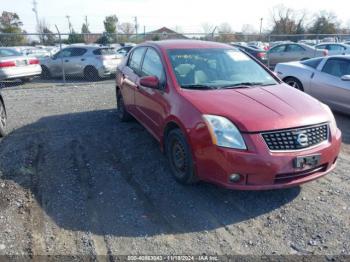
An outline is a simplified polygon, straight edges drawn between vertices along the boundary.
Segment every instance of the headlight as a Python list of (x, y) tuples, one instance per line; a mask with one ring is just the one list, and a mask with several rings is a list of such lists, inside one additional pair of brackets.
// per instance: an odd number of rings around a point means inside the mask
[(208, 126), (209, 130), (211, 134), (213, 143), (218, 146), (237, 149), (247, 149), (246, 145), (240, 132), (234, 124), (230, 121), (224, 117), (212, 115), (203, 115), (203, 117)]

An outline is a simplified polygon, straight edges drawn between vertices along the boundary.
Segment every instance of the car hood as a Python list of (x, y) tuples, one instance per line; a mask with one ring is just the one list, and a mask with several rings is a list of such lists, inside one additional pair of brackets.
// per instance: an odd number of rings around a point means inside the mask
[(183, 90), (183, 95), (203, 114), (208, 114), (224, 116), (232, 121), (241, 131), (250, 132), (255, 132), (291, 128), (317, 124), (329, 121), (332, 119), (331, 113), (325, 105), (308, 95), (285, 84), (260, 87), (253, 87), (241, 89), (201, 90)]

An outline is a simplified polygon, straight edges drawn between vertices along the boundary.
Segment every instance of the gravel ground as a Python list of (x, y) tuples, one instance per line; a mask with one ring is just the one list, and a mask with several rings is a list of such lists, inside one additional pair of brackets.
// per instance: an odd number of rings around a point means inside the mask
[(285, 190), (256, 192), (230, 191), (205, 183), (194, 186), (181, 186), (172, 179), (167, 162), (155, 140), (137, 122), (119, 123), (116, 118), (113, 81), (65, 86), (32, 85), (7, 87), (3, 92), (5, 97), (8, 111), (10, 135), (0, 141), (0, 255), (87, 255), (91, 256), (106, 255), (151, 254), (217, 254), (246, 255), (293, 254), (350, 255), (350, 117), (339, 115), (335, 116), (344, 136), (342, 150), (336, 170), (324, 178), (299, 187)]

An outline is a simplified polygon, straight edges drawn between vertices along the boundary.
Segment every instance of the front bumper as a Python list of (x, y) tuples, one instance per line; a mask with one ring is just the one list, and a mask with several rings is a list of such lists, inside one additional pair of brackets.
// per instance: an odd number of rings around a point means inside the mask
[[(217, 147), (213, 145), (200, 148), (195, 151), (195, 163), (197, 174), (201, 180), (217, 184), (228, 189), (245, 190), (261, 190), (276, 189), (292, 187), (314, 180), (323, 176), (332, 171), (335, 167), (341, 144), (341, 131), (337, 129), (330, 136), (328, 141), (313, 148), (307, 149), (301, 151), (271, 152), (268, 148), (260, 134), (245, 134), (243, 135), (249, 149), (250, 150), (244, 151)], [(307, 155), (321, 154), (320, 164), (314, 168), (295, 169), (293, 164), (294, 160), (297, 156), (309, 156)], [(240, 174), (241, 178), (237, 183), (230, 182), (229, 177), (232, 174)]]

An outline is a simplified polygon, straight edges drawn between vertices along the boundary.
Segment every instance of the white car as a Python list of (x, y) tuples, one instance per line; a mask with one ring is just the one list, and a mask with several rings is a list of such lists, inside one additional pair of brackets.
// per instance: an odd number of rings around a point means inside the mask
[(283, 81), (292, 86), (313, 96), (328, 105), (333, 109), (350, 115), (350, 56), (344, 56), (341, 55), (337, 56), (332, 56), (316, 58), (303, 61), (276, 64), (275, 72)]
[(23, 55), (14, 49), (10, 48), (0, 48), (0, 80), (20, 79), (24, 82), (30, 81), (33, 77), (41, 75), (42, 70), (38, 59), (34, 57), (28, 57)]
[(343, 55), (350, 54), (350, 45), (345, 44), (341, 43), (322, 43), (315, 46), (318, 49), (324, 49), (328, 50), (328, 55)]

